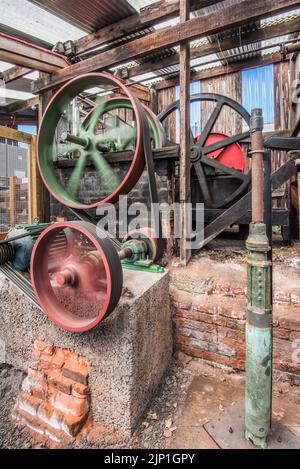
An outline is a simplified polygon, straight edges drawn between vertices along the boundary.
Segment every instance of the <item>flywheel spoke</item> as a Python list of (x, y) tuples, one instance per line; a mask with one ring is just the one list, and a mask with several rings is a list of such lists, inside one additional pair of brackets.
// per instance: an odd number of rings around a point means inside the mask
[(249, 131), (247, 131), (222, 140), (215, 143), (207, 146), (202, 149), (202, 153), (205, 155), (209, 154), (217, 150), (222, 149), (234, 143), (235, 143), (239, 142), (249, 137)]
[(195, 170), (200, 187), (204, 198), (205, 205), (209, 206), (212, 202), (212, 197), (207, 183), (207, 179), (201, 163), (197, 161), (194, 165)]
[(215, 123), (217, 120), (221, 111), (223, 104), (223, 102), (219, 101), (214, 109), (207, 122), (202, 132), (201, 133), (199, 141), (197, 142), (197, 146), (202, 147), (204, 146), (213, 128)]
[(67, 190), (69, 194), (73, 197), (76, 197), (78, 193), (81, 178), (85, 168), (87, 157), (87, 156), (86, 152), (82, 151), (79, 158), (77, 159), (75, 168), (74, 169), (69, 179), (67, 186)]
[(114, 192), (120, 184), (120, 180), (118, 176), (114, 172), (112, 168), (109, 164), (105, 159), (102, 153), (94, 151), (90, 153), (95, 167), (98, 173), (100, 178), (105, 184), (110, 193)]

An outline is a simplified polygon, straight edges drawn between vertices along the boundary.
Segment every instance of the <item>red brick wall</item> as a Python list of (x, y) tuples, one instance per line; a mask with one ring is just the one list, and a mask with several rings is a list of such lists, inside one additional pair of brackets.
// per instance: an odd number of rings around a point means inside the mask
[[(220, 283), (210, 278), (203, 289), (203, 293), (195, 293), (189, 289), (191, 285), (196, 286), (195, 279), (189, 284), (185, 279), (182, 283), (183, 290), (180, 289), (179, 280), (180, 276), (176, 276), (176, 287), (171, 287), (171, 299), (173, 306), (173, 317), (175, 352), (182, 352), (186, 355), (200, 359), (213, 364), (225, 366), (241, 371), (245, 371), (245, 329), (246, 307), (246, 291), (242, 283), (237, 286), (233, 278), (232, 286), (228, 283)], [(283, 290), (277, 290), (274, 299), (273, 344), (274, 348), (273, 357), (274, 368), (278, 373), (279, 377), (300, 385), (300, 297), (295, 293)]]
[(89, 392), (88, 383), (89, 365), (86, 358), (72, 351), (52, 346), (36, 340), (33, 347), (33, 361), (28, 370), (28, 374), (22, 385), (22, 392), (18, 398), (12, 414), (13, 419), (37, 433), (58, 443), (69, 437), (75, 436), (80, 430), (88, 418), (89, 410)]

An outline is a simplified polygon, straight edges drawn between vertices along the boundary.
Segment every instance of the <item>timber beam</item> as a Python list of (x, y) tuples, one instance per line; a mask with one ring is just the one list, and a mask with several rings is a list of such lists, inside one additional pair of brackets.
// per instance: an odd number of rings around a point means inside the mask
[[(191, 47), (190, 52), (191, 60), (194, 59), (216, 53), (222, 53), (232, 49), (274, 38), (295, 33), (300, 31), (300, 19), (298, 17), (293, 20), (263, 28), (258, 30), (223, 38), (221, 43), (215, 42), (211, 43), (207, 43), (197, 47)], [(146, 61), (136, 66), (126, 69), (121, 70), (122, 76), (129, 78), (158, 70), (179, 64), (179, 53), (175, 53), (160, 60), (155, 59)]]
[(189, 20), (173, 27), (151, 33), (143, 37), (129, 42), (67, 67), (59, 71), (49, 79), (36, 82), (33, 87), (33, 92), (37, 93), (61, 84), (83, 72), (87, 73), (106, 69), (110, 67), (118, 65), (130, 60), (153, 54), (157, 51), (185, 42), (202, 37), (213, 35), (232, 28), (251, 23), (263, 18), (300, 6), (300, 0), (277, 0), (274, 4), (274, 0), (254, 0), (250, 4), (248, 0), (244, 0), (233, 6), (225, 6), (217, 15), (213, 12)]
[(25, 101), (20, 101), (14, 102), (10, 104), (6, 107), (8, 113), (11, 114), (22, 111), (27, 109), (31, 109), (37, 107), (39, 104), (39, 98), (35, 96), (35, 97), (29, 99)]
[(66, 67), (69, 63), (66, 57), (35, 45), (7, 35), (3, 33), (0, 33), (0, 59), (7, 62), (27, 68), (52, 73), (57, 72), (58, 70)]
[(0, 79), (2, 80), (6, 83), (8, 83), (22, 77), (27, 74), (31, 72), (32, 70), (28, 68), (19, 66), (15, 66), (6, 70), (1, 73), (0, 74)]
[[(76, 53), (78, 55), (100, 46), (104, 44), (108, 44), (125, 36), (142, 30), (150, 27), (159, 22), (165, 21), (179, 16), (179, 12), (180, 4), (179, 0), (163, 0), (143, 8), (140, 14), (133, 15), (115, 23), (107, 26), (93, 33), (74, 41)], [(191, 11), (199, 10), (210, 5), (221, 2), (223, 0), (191, 0)]]
[[(257, 67), (281, 62), (288, 60), (287, 58), (284, 59), (281, 53), (277, 52), (272, 54), (267, 55), (250, 59), (234, 62), (225, 66), (216, 67), (210, 68), (196, 72), (191, 72), (191, 81), (203, 80), (241, 71), (242, 70), (249, 69)], [(177, 73), (173, 75), (168, 79), (161, 80), (158, 82), (152, 85), (156, 90), (160, 90), (168, 88), (173, 87), (179, 84), (179, 77)]]

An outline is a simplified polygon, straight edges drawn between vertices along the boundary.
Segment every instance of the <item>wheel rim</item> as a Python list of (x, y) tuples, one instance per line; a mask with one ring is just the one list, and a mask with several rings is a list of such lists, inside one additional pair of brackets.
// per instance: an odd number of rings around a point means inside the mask
[[(115, 203), (120, 195), (127, 194), (137, 182), (142, 173), (145, 163), (143, 148), (142, 115), (143, 110), (137, 104), (136, 99), (124, 85), (116, 78), (106, 72), (83, 75), (72, 80), (62, 87), (51, 100), (44, 114), (39, 131), (37, 144), (38, 152), (38, 163), (42, 179), (50, 192), (59, 202), (70, 207), (84, 209), (93, 208), (103, 203)], [(132, 158), (129, 168), (124, 177), (116, 179), (101, 153), (98, 148), (108, 135), (111, 140), (115, 135), (111, 132), (104, 133), (103, 137), (95, 139), (94, 128), (80, 127), (79, 131), (80, 146), (76, 140), (68, 148), (73, 150), (76, 155), (76, 166), (70, 178), (71, 185), (63, 184), (59, 178), (55, 169), (54, 160), (60, 147), (54, 148), (53, 143), (58, 123), (62, 120), (67, 108), (73, 99), (88, 88), (100, 85), (121, 88), (131, 105), (137, 127), (133, 131), (135, 142)], [(110, 184), (107, 195), (94, 197), (92, 203), (84, 203), (75, 194), (75, 185), (82, 180), (82, 174), (90, 155), (96, 170), (99, 174), (99, 178)], [(85, 138), (89, 146), (84, 147), (82, 142)], [(72, 177), (74, 181), (74, 186), (72, 186)], [(97, 139), (97, 148), (94, 147)]]
[[(121, 265), (116, 251), (108, 238), (98, 238), (95, 225), (84, 222), (64, 222), (54, 224), (45, 229), (37, 240), (32, 253), (31, 262), (31, 278), (34, 291), (41, 307), (50, 320), (63, 329), (75, 332), (82, 332), (91, 329), (111, 313), (117, 304), (121, 294), (123, 281)], [(68, 241), (68, 248), (63, 256), (61, 252), (56, 256), (54, 247), (57, 237), (64, 233)]]
[[(209, 157), (209, 155), (221, 149), (224, 150), (230, 145), (236, 144), (250, 136), (249, 130), (222, 140), (211, 145), (206, 145), (207, 139), (212, 132), (215, 124), (219, 117), (224, 106), (229, 107), (244, 119), (248, 127), (250, 123), (250, 114), (238, 103), (232, 99), (224, 96), (212, 93), (201, 93), (190, 96), (190, 102), (216, 102), (216, 105), (205, 125), (198, 141), (196, 142), (191, 134), (191, 167), (193, 168), (204, 199), (204, 203), (207, 208), (219, 208), (224, 207), (233, 203), (242, 195), (246, 192), (250, 182), (250, 175), (236, 171), (224, 165)], [(232, 190), (234, 191), (220, 200), (214, 200), (206, 175), (205, 169), (209, 167), (222, 172), (229, 178), (234, 178), (241, 181), (238, 187)], [(171, 104), (163, 111), (158, 116), (162, 123), (170, 114), (180, 108), (180, 101), (178, 100)]]

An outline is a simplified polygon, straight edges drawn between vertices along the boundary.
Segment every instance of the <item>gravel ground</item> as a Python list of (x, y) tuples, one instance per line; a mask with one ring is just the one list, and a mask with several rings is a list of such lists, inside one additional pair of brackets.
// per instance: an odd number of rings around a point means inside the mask
[[(68, 443), (67, 448), (149, 448), (158, 449), (165, 448), (176, 427), (176, 422), (185, 401), (187, 390), (194, 376), (185, 370), (183, 365), (173, 360), (166, 375), (140, 425), (131, 439), (125, 439), (116, 433), (110, 432), (100, 426), (92, 426), (88, 424), (77, 437)], [(16, 425), (10, 418), (10, 414), (17, 396), (21, 390), (21, 384), (25, 376), (23, 372), (5, 365), (0, 365), (0, 448), (48, 448), (48, 442), (42, 441), (40, 437), (34, 437), (32, 433)]]
[(31, 448), (33, 443), (29, 434), (16, 426), (10, 417), (11, 411), (14, 405), (16, 399), (21, 390), (21, 385), (25, 375), (22, 371), (16, 370), (10, 366), (1, 364), (0, 367), (0, 448)]

